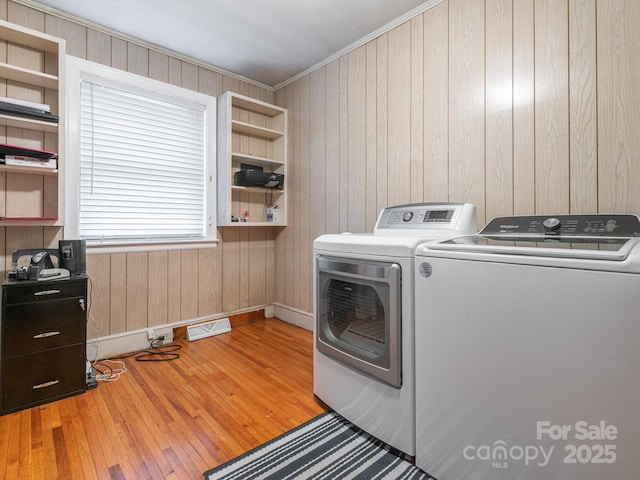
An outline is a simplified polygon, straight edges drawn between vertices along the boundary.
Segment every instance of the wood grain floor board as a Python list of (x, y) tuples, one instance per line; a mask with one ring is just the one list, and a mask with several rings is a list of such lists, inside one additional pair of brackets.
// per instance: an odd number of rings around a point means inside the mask
[(124, 360), (128, 371), (116, 382), (99, 382), (98, 388), (70, 398), (0, 417), (0, 479), (12, 480), (57, 479), (162, 479), (169, 480), (200, 479), (204, 471), (227, 461), (323, 412), (325, 407), (314, 398), (312, 390), (312, 332), (269, 318), (233, 328), (231, 332), (193, 342), (178, 337), (180, 359), (167, 362), (140, 362), (131, 357)]

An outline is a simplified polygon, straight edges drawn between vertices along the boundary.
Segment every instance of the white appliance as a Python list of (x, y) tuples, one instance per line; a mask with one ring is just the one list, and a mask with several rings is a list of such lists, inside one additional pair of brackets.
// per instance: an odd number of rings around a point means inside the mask
[(416, 328), (417, 466), (440, 480), (486, 479), (495, 480), (567, 480), (640, 479), (640, 237), (640, 221), (636, 215), (560, 215), (552, 217), (536, 216), (495, 218), (480, 233), (418, 247), (416, 257)]
[(415, 456), (414, 324), (413, 272), (416, 247), (421, 243), (477, 231), (475, 207), (469, 204), (444, 203), (406, 205), (386, 208), (381, 213), (372, 234), (329, 234), (318, 237), (314, 242), (314, 394), (335, 411), (365, 431), (410, 456)]

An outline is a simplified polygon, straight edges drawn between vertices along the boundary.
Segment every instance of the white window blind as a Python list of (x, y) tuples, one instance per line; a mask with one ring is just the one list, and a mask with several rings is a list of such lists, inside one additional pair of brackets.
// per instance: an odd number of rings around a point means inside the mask
[(85, 78), (81, 80), (80, 117), (80, 153), (78, 231), (80, 238), (97, 240), (142, 239), (204, 238), (206, 234), (207, 213), (206, 106), (182, 100), (108, 84), (107, 82)]

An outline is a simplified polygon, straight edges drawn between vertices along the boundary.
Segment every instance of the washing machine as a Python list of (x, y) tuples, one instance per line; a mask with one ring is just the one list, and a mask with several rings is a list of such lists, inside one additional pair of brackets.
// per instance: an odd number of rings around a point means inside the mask
[(520, 216), (495, 218), (481, 232), (417, 247), (415, 268), (416, 330), (417, 466), (440, 480), (465, 480), (476, 478), (495, 480), (591, 480), (640, 478), (640, 244), (640, 221), (636, 215), (595, 215)]
[(415, 456), (414, 324), (413, 271), (416, 248), (421, 243), (477, 231), (476, 212), (474, 205), (459, 203), (399, 205), (383, 209), (378, 218), (372, 234), (327, 234), (319, 237), (313, 242), (314, 256), (314, 394), (332, 409), (363, 430), (410, 456)]

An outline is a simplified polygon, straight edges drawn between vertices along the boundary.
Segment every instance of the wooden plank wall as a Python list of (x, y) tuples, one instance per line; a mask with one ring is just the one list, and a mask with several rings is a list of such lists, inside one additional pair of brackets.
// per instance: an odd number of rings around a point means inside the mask
[[(289, 108), (289, 228), (219, 229), (221, 244), (217, 249), (88, 256), (88, 268), (93, 280), (94, 323), (89, 336), (107, 335), (185, 319), (276, 303), (304, 312), (312, 312), (312, 240), (323, 232), (371, 231), (381, 207), (402, 203), (426, 201), (467, 201), (478, 205), (480, 226), (495, 215), (539, 213), (620, 212), (640, 213), (640, 91), (636, 85), (640, 74), (640, 2), (633, 0), (448, 0), (274, 93), (193, 64), (4, 0), (0, 0), (0, 18), (67, 39), (69, 54), (215, 95), (229, 89)], [(0, 235), (0, 251), (8, 255), (17, 248), (56, 245), (61, 231), (47, 228), (6, 228)]]
[(293, 214), (288, 227), (276, 238), (276, 302), (306, 312), (312, 312), (312, 240), (322, 232), (371, 231), (382, 206), (423, 201), (468, 201), (478, 206), (479, 227), (494, 216), (517, 214), (624, 212), (640, 214), (640, 109), (640, 2), (633, 0), (448, 0), (276, 92), (276, 103), (288, 108), (292, 135), (289, 172), (294, 184), (288, 200)]
[[(240, 229), (229, 227), (218, 229), (220, 245), (212, 249), (104, 254), (87, 256), (87, 269), (92, 281), (92, 306), (88, 337), (93, 338), (190, 319), (240, 311), (272, 304), (275, 296), (274, 267), (275, 229), (256, 227)], [(273, 103), (274, 92), (172, 56), (149, 49), (135, 43), (5, 0), (0, 0), (0, 19), (66, 39), (67, 54), (215, 96), (229, 90)], [(8, 227), (0, 229), (0, 250), (4, 257), (3, 276), (10, 265), (11, 253), (18, 248), (57, 248), (57, 240), (62, 237), (62, 228)]]

